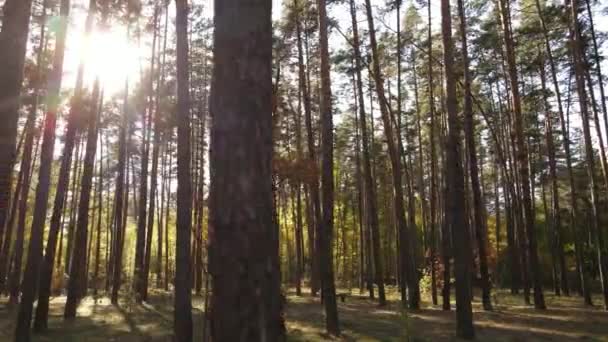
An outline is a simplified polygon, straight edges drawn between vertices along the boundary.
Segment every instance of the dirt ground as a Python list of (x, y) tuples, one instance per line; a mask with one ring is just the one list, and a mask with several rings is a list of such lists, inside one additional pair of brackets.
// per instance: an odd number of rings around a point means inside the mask
[[(494, 295), (494, 312), (483, 312), (479, 302), (474, 303), (474, 315), (477, 341), (608, 341), (608, 313), (597, 307), (584, 307), (579, 297), (556, 297), (547, 293), (546, 298), (549, 309), (542, 311), (523, 305), (523, 299), (500, 291)], [(171, 341), (172, 299), (167, 293), (154, 293), (149, 303), (140, 306), (126, 301), (118, 307), (111, 305), (107, 297), (95, 299), (87, 297), (79, 308), (77, 320), (65, 322), (62, 317), (65, 297), (52, 298), (48, 333), (34, 335), (33, 341), (57, 342), (61, 341), (96, 342), (106, 341), (110, 342)], [(402, 311), (394, 293), (389, 295), (389, 304), (383, 308), (355, 291), (345, 296), (345, 302), (339, 302), (339, 312), (342, 335), (337, 341), (454, 341), (455, 321), (455, 311), (446, 312), (425, 302), (421, 310), (413, 312)], [(308, 296), (297, 297), (291, 291), (287, 297), (286, 317), (289, 341), (322, 341), (330, 339), (324, 332), (324, 318), (319, 299)], [(7, 307), (6, 299), (0, 299), (0, 341), (13, 341), (15, 309)], [(201, 341), (204, 323), (203, 298), (194, 297), (193, 304), (195, 341)], [(600, 303), (599, 296), (594, 302)]]

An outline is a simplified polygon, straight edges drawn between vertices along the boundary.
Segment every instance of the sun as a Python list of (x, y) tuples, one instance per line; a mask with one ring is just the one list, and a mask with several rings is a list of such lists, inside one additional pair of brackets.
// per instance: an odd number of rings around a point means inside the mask
[(85, 81), (91, 85), (95, 78), (99, 77), (105, 93), (109, 95), (123, 91), (126, 78), (133, 79), (139, 77), (140, 66), (144, 57), (143, 48), (127, 37), (127, 31), (126, 27), (116, 25), (106, 29), (94, 29), (87, 38), (84, 34), (76, 35), (69, 43), (72, 48), (73, 55), (72, 61), (67, 64), (68, 69), (72, 69), (71, 74), (75, 72), (80, 61), (84, 61), (85, 65)]

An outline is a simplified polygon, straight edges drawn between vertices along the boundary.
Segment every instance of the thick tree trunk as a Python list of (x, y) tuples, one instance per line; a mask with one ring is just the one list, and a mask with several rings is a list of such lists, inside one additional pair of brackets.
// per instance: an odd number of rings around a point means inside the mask
[(211, 319), (211, 336), (214, 341), (281, 341), (285, 339), (285, 329), (283, 321), (278, 252), (278, 227), (273, 208), (272, 160), (272, 32), (270, 0), (258, 0), (246, 2), (235, 0), (216, 1), (215, 14), (214, 64), (211, 103), (210, 107), (212, 116), (210, 165), (211, 180), (209, 209), (210, 221), (209, 271), (212, 278)]
[(3, 119), (3, 123), (0, 127), (0, 171), (0, 238), (3, 234), (6, 224), (10, 202), (10, 193), (14, 163), (16, 156), (16, 144), (18, 127), (19, 109), (27, 42), (32, 4), (32, 0), (8, 0), (4, 3), (3, 12), (2, 29), (0, 33), (0, 65), (4, 66), (0, 70), (0, 115)]

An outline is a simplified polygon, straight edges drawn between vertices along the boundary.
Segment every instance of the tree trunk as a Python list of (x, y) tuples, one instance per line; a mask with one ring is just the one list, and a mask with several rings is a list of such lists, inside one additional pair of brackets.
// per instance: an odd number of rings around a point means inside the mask
[[(295, 183), (296, 191), (296, 214), (295, 221), (296, 225), (295, 229), (296, 247), (296, 295), (301, 296), (302, 277), (304, 268), (303, 261), (303, 255), (304, 251), (303, 246), (303, 229), (302, 206), (302, 183), (297, 179)], [(297, 111), (294, 111), (295, 121), (296, 146), (297, 160), (301, 161), (303, 160), (302, 137), (302, 88), (300, 83), (300, 88), (298, 91), (298, 106)], [(301, 32), (299, 15), (300, 11), (297, 0), (294, 0), (296, 28), (296, 37), (298, 45), (298, 58), (302, 57), (301, 50)], [(303, 61), (298, 60), (298, 67), (299, 77), (301, 77), (303, 72)]]
[[(176, 29), (177, 43), (176, 47), (177, 57), (177, 102), (178, 149), (177, 202), (176, 242), (176, 264), (175, 283), (174, 312), (174, 333), (177, 341), (192, 342), (192, 310), (190, 286), (191, 282), (191, 262), (189, 253), (191, 243), (190, 234), (191, 236), (192, 192), (190, 162), (191, 155), (190, 138), (190, 105), (188, 61), (188, 5), (186, 0), (176, 0)], [(217, 20), (217, 12), (221, 10), (216, 7), (216, 22)]]
[[(602, 72), (601, 67), (601, 59), (602, 57), (599, 50), (598, 45), (595, 29), (594, 21), (591, 6), (591, 0), (585, 0), (587, 15), (589, 22), (589, 27), (591, 35), (593, 46), (593, 53), (596, 70), (599, 86), (601, 103), (604, 122), (605, 128), (606, 139), (608, 140), (608, 110), (607, 106)], [(600, 124), (598, 120), (596, 124), (599, 127)]]
[(524, 134), (524, 126), (519, 88), (514, 46), (511, 29), (510, 9), (506, 0), (500, 0), (500, 8), (505, 44), (510, 85), (512, 96), (516, 144), (516, 157), (519, 170), (522, 193), (522, 203), (525, 220), (525, 229), (526, 233), (531, 275), (534, 289), (534, 304), (537, 309), (546, 309), (542, 288), (542, 278), (537, 249), (536, 235), (534, 229), (534, 221), (532, 201), (529, 181), (528, 154)]
[(272, 45), (271, 0), (259, 0), (244, 2), (236, 0), (226, 0), (216, 3), (215, 13), (214, 69), (210, 110), (212, 116), (210, 166), (211, 181), (209, 206), (210, 220), (209, 271), (212, 277), (211, 320), (211, 338), (217, 341), (282, 341), (285, 337), (285, 328), (283, 323), (278, 251), (278, 226), (274, 214), (271, 158), (273, 150), (272, 139)]
[(446, 106), (448, 118), (448, 141), (446, 145), (446, 169), (448, 192), (446, 200), (448, 204), (447, 218), (451, 228), (454, 247), (456, 290), (457, 336), (466, 339), (473, 339), (475, 334), (473, 324), (471, 300), (471, 241), (464, 208), (464, 180), (463, 167), (461, 163), (461, 124), (458, 115), (458, 105), (456, 91), (456, 75), (454, 69), (454, 64), (450, 0), (442, 0), (441, 4), (444, 57), (446, 100)]
[(334, 198), (334, 189), (333, 122), (331, 91), (330, 68), (328, 42), (326, 0), (317, 0), (319, 15), (319, 40), (321, 65), (320, 70), (321, 84), (320, 97), (321, 137), (322, 141), (321, 146), (322, 156), (321, 171), (322, 207), (322, 220), (317, 226), (316, 236), (318, 243), (322, 293), (322, 299), (325, 309), (325, 315), (326, 329), (329, 334), (336, 336), (340, 335), (334, 279), (333, 256)]
[[(86, 293), (86, 289), (83, 289), (86, 275), (85, 270), (89, 215), (89, 208), (92, 186), (95, 156), (97, 148), (97, 114), (97, 106), (99, 99), (99, 80), (97, 79), (94, 84), (90, 108), (90, 112), (88, 116), (87, 139), (81, 184), (79, 206), (72, 261), (70, 267), (69, 279), (67, 286), (67, 299), (64, 314), (65, 319), (75, 319), (77, 306)], [(95, 10), (90, 8), (91, 12)]]
[(8, 0), (4, 3), (3, 12), (2, 29), (0, 33), (0, 65), (4, 66), (0, 69), (0, 116), (4, 121), (0, 128), (0, 178), (0, 236), (2, 236), (6, 225), (10, 200), (10, 193), (14, 162), (16, 158), (16, 144), (18, 127), (19, 109), (27, 42), (32, 4), (32, 0)]
[[(147, 108), (143, 111), (142, 120), (142, 134), (141, 169), (139, 191), (139, 200), (135, 255), (134, 276), (135, 301), (141, 303), (144, 298), (147, 291), (147, 282), (144, 278), (146, 253), (146, 249), (149, 247), (148, 234), (151, 241), (151, 231), (154, 224), (147, 224), (148, 214), (148, 170), (150, 146), (150, 137), (151, 133), (153, 104), (152, 95), (154, 88), (154, 71), (156, 55), (157, 31), (159, 11), (159, 7), (155, 5), (153, 19), (153, 36), (151, 50), (152, 52), (149, 71), (150, 75), (147, 87)], [(154, 197), (150, 197), (150, 203), (154, 203)]]
[(172, 174), (173, 156), (171, 153), (171, 144), (170, 140), (172, 135), (172, 130), (167, 139), (168, 143), (167, 142), (169, 158), (168, 169), (167, 173), (168, 173), (166, 184), (167, 197), (167, 201), (165, 209), (165, 225), (164, 229), (165, 235), (165, 269), (164, 286), (166, 291), (168, 291), (169, 285), (169, 273), (170, 269), (169, 260), (169, 229), (170, 209), (171, 197), (171, 190), (170, 186), (172, 178)]
[(480, 272), (481, 276), (482, 298), (483, 306), (484, 310), (492, 310), (490, 283), (487, 261), (487, 227), (485, 211), (485, 207), (482, 196), (477, 158), (475, 131), (472, 103), (470, 67), (468, 51), (466, 15), (463, 0), (457, 0), (460, 20), (460, 28), (464, 69), (464, 123), (465, 139), (467, 147), (469, 173), (473, 198), (473, 209), (475, 229), (475, 235), (477, 242)]
[[(39, 271), (42, 255), (44, 228), (47, 212), (48, 200), (55, 139), (55, 133), (57, 117), (57, 107), (52, 103), (45, 118), (39, 172), (34, 207), (33, 218), (28, 249), (28, 255), (22, 285), (22, 294), (15, 331), (15, 341), (29, 341), (32, 312), (39, 278)], [(62, 67), (54, 63), (53, 75), (49, 81), (49, 94), (58, 94), (60, 88)], [(57, 54), (61, 55), (61, 61), (63, 61), (63, 46), (58, 39), (59, 49), (54, 61), (59, 61)], [(24, 189), (29, 188), (29, 184), (24, 183)]]
[[(35, 218), (32, 224), (32, 238), (40, 239), (40, 241), (31, 239), (30, 243), (35, 242), (38, 246), (33, 245), (29, 248), (40, 248), (39, 252), (32, 250), (32, 257), (31, 264), (28, 256), (28, 264), (31, 268), (27, 271), (33, 273), (27, 275), (29, 280), (34, 283), (24, 283), (28, 289), (24, 289), (23, 304), (23, 309), (20, 308), (20, 317), (17, 331), (23, 332), (28, 340), (31, 321), (32, 309), (36, 288), (38, 288), (38, 295), (44, 294), (46, 288), (41, 285), (37, 286), (40, 271), (41, 282), (45, 279), (45, 261), (40, 266), (40, 259), (42, 255), (42, 232), (45, 223), (47, 207), (48, 188), (51, 184), (46, 184), (46, 189), (40, 183), (36, 193), (36, 200), (34, 212)], [(56, 43), (53, 61), (53, 68), (49, 76), (47, 97), (54, 98), (58, 96), (61, 86), (62, 75), (65, 46), (65, 39), (67, 28), (67, 18), (69, 10), (69, 0), (62, 0), (60, 8), (60, 25), (59, 32), (55, 39)], [(59, 103), (55, 101), (51, 101), (48, 107), (44, 123), (44, 131), (43, 146), (41, 150), (41, 161), (39, 173), (39, 179), (50, 182), (50, 174), (52, 165), (56, 117)], [(37, 311), (44, 309), (45, 302), (38, 300)], [(49, 234), (47, 245), (51, 243), (51, 232)], [(43, 203), (38, 203), (38, 196)], [(49, 268), (53, 268), (52, 260)], [(34, 234), (34, 228), (39, 231)], [(25, 291), (29, 293), (25, 297)], [(36, 219), (39, 215), (43, 216)]]
[[(380, 105), (381, 114), (391, 163), (394, 191), (393, 201), (397, 228), (403, 243), (401, 250), (400, 259), (404, 272), (408, 274), (408, 294), (413, 295), (418, 291), (411, 291), (418, 286), (411, 261), (413, 254), (410, 248), (412, 244), (409, 237), (404, 208), (403, 195), (402, 174), (402, 164), (396, 144), (388, 101), (385, 96), (384, 87), (384, 81), (381, 73), (379, 56), (376, 39), (375, 29), (372, 10), (370, 1), (366, 0), (365, 4), (369, 29), (371, 47), (373, 58), (373, 75), (377, 94)], [(386, 305), (386, 299), (383, 281), (383, 269), (380, 257), (380, 236), (378, 227), (372, 227), (372, 238), (375, 268), (375, 274), (379, 292), (379, 305)], [(408, 300), (410, 308), (418, 308), (418, 300), (415, 296), (411, 296)]]
[[(316, 167), (317, 163), (316, 150), (312, 126), (312, 114), (310, 92), (310, 88), (307, 79), (307, 66), (304, 62), (304, 52), (301, 35), (301, 24), (298, 16), (296, 25), (298, 50), (298, 78), (300, 90), (302, 93), (304, 102), (305, 122), (307, 134), (307, 145), (309, 162)], [(318, 185), (318, 180), (316, 177), (309, 185), (309, 197), (312, 202), (312, 216), (309, 216), (308, 225), (309, 252), (311, 265), (310, 269), (311, 277), (311, 292), (314, 297), (319, 289), (319, 271), (318, 252), (315, 248), (315, 227), (321, 220), (321, 210)]]
[[(24, 181), (25, 173), (23, 168), (20, 168), (20, 171), (18, 175), (17, 182), (11, 203), (10, 216), (6, 225), (6, 229), (4, 239), (2, 243), (2, 248), (0, 252), (0, 293), (4, 293), (10, 286), (10, 277), (7, 276), (11, 273), (10, 267), (11, 259), (10, 254), (13, 230), (15, 225), (14, 222), (16, 218), (17, 208), (19, 202), (19, 195), (21, 194)], [(21, 164), (24, 166), (25, 159), (22, 159)]]
[(604, 230), (600, 224), (599, 211), (599, 191), (595, 171), (595, 160), (591, 136), (586, 92), (584, 74), (584, 57), (583, 50), (580, 39), (581, 35), (579, 31), (577, 14), (578, 0), (570, 0), (569, 9), (570, 31), (570, 41), (572, 45), (571, 49), (574, 65), (574, 69), (577, 91), (579, 100), (580, 112), (583, 125), (583, 134), (584, 140), (586, 165), (589, 181), (592, 214), (591, 221), (591, 229), (595, 232), (597, 257), (598, 258), (599, 274), (602, 285), (604, 304), (605, 310), (608, 310), (608, 259), (605, 251)]
[[(98, 206), (99, 206), (97, 219), (95, 251), (95, 262), (92, 283), (93, 281), (93, 296), (96, 298), (98, 294), (99, 287), (98, 283), (99, 279), (99, 275), (101, 247), (101, 232), (103, 208), (103, 171), (104, 173), (103, 164), (103, 156), (104, 158), (103, 150), (104, 146), (103, 141), (103, 134), (101, 130), (101, 116), (103, 113), (103, 97), (99, 106), (99, 112), (97, 126), (100, 146), (99, 161), (99, 169), (97, 190), (98, 200)], [(106, 210), (109, 210), (109, 206), (106, 206)], [(108, 245), (108, 241), (106, 241), (106, 246)], [(106, 229), (110, 228), (106, 225)], [(109, 198), (109, 191), (108, 196)]]
[[(429, 139), (431, 164), (430, 165), (430, 211), (429, 215), (430, 219), (430, 234), (429, 251), (431, 278), (431, 289), (432, 301), (435, 306), (438, 303), (437, 296), (435, 260), (436, 262), (436, 249), (437, 243), (436, 239), (437, 213), (437, 197), (438, 193), (437, 182), (437, 155), (436, 151), (437, 127), (435, 109), (433, 74), (432, 45), (432, 33), (431, 0), (428, 0), (427, 6), (428, 16), (428, 29), (427, 33), (428, 47), (428, 87), (430, 126), (430, 132)], [(446, 306), (445, 300), (443, 304), (444, 310)], [(447, 305), (449, 310), (449, 299)]]
[(112, 265), (112, 280), (111, 301), (113, 305), (118, 305), (118, 296), (121, 284), (122, 270), (122, 262), (124, 231), (123, 221), (127, 214), (125, 205), (128, 201), (128, 186), (124, 187), (127, 180), (126, 168), (127, 158), (127, 147), (128, 115), (128, 78), (125, 82), (123, 105), (123, 117), (121, 125), (119, 129), (117, 174), (116, 183), (116, 194), (113, 223), (114, 231)]
[(545, 111), (545, 133), (547, 153), (549, 161), (550, 189), (551, 193), (551, 211), (553, 238), (554, 245), (552, 249), (556, 251), (561, 276), (559, 285), (566, 296), (570, 295), (564, 251), (563, 242), (563, 229), (562, 225), (558, 183), (557, 168), (553, 131), (553, 118), (547, 96), (545, 70), (544, 60), (540, 68), (541, 80), (541, 86), (543, 90)]

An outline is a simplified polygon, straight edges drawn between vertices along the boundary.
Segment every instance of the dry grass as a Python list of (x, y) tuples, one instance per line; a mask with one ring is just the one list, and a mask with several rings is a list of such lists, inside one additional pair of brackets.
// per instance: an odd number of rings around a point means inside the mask
[[(547, 295), (548, 310), (538, 311), (523, 304), (523, 300), (501, 291), (495, 295), (495, 311), (485, 313), (478, 302), (474, 303), (477, 341), (608, 341), (608, 313), (598, 308), (583, 307), (579, 297), (558, 297)], [(70, 323), (62, 319), (65, 297), (57, 297), (52, 300), (48, 332), (34, 336), (33, 341), (57, 342), (62, 341), (94, 342), (109, 341), (119, 342), (160, 341), (171, 341), (172, 299), (168, 293), (154, 292), (150, 302), (140, 306), (124, 300), (119, 307), (111, 305), (106, 297), (95, 300), (91, 298), (84, 300), (78, 311), (78, 318)], [(455, 321), (455, 311), (446, 312), (424, 301), (422, 310), (411, 312), (402, 312), (396, 293), (392, 289), (389, 293), (389, 304), (382, 308), (356, 291), (348, 296), (345, 303), (339, 303), (340, 322), (343, 334), (334, 340), (345, 341), (454, 341)], [(297, 297), (288, 290), (286, 313), (289, 341), (322, 341), (332, 339), (324, 333), (324, 314), (318, 298), (307, 296)], [(12, 341), (15, 311), (7, 307), (3, 298), (0, 302), (0, 341)], [(194, 297), (194, 327), (195, 339), (200, 341), (204, 318), (202, 298)]]

